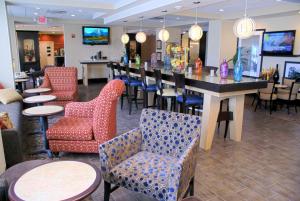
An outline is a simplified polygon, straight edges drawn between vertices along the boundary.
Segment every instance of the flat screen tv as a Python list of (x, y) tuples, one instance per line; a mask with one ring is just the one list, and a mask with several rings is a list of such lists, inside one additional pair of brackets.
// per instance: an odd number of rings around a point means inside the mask
[(83, 40), (83, 44), (90, 45), (108, 45), (110, 41), (110, 28), (108, 27), (100, 27), (84, 26), (82, 29)]
[(263, 40), (262, 53), (264, 55), (272, 55), (276, 56), (285, 55), (293, 55), (294, 44), (296, 31), (294, 30), (290, 30), (288, 31), (283, 31), (269, 32), (265, 32), (263, 36)]

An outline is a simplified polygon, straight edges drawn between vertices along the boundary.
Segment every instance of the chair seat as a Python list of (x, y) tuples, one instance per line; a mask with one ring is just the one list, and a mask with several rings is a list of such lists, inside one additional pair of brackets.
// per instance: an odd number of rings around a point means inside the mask
[(50, 94), (55, 96), (58, 98), (55, 100), (60, 101), (71, 101), (75, 99), (76, 98), (75, 96), (76, 94), (72, 91), (53, 91), (55, 92), (50, 92)]
[(145, 91), (150, 92), (156, 92), (157, 90), (157, 88), (155, 84), (151, 85), (146, 85), (148, 86), (144, 88)]
[[(261, 100), (265, 100), (269, 101), (270, 99), (271, 94), (269, 93), (260, 93), (260, 98)], [(272, 100), (276, 100), (277, 99), (277, 95), (275, 94), (272, 95)]]
[(165, 156), (144, 151), (142, 151), (134, 155), (128, 159), (122, 162), (116, 166), (111, 170), (111, 178), (112, 182), (116, 184), (124, 187), (130, 190), (150, 195), (159, 200), (167, 200), (168, 191), (174, 191), (173, 187), (169, 186), (169, 181), (173, 172), (171, 168), (175, 166), (170, 164), (177, 164), (177, 159), (169, 156)]
[[(203, 98), (199, 96), (195, 95), (187, 95), (186, 97), (185, 104), (188, 105), (203, 105)], [(179, 103), (183, 103), (183, 96), (179, 96), (178, 95), (177, 100)]]
[[(166, 88), (164, 89), (163, 90), (163, 95), (161, 96), (166, 97), (176, 97), (176, 94), (175, 89), (170, 88)], [(160, 90), (157, 90), (157, 95), (161, 95)], [(183, 93), (179, 92), (177, 93), (180, 95)]]
[(124, 81), (126, 85), (133, 87), (142, 86), (142, 81), (132, 78), (130, 78), (130, 83), (128, 78), (127, 77)]
[[(285, 100), (289, 100), (289, 94), (290, 93), (278, 93), (277, 96), (278, 99)], [(291, 99), (290, 100), (295, 100), (296, 98), (296, 94), (291, 94)]]
[(93, 140), (93, 136), (92, 119), (84, 118), (67, 117), (63, 117), (56, 123), (51, 126), (47, 131), (47, 139), (50, 140), (80, 140), (84, 141)]
[(115, 79), (119, 79), (123, 80), (127, 79), (127, 75), (117, 75), (116, 74)]

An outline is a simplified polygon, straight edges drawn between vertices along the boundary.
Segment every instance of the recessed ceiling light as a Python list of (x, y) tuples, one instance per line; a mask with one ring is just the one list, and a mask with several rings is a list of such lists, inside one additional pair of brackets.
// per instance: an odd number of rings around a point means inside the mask
[(224, 12), (224, 9), (219, 9), (220, 12)]
[(281, 0), (276, 0), (277, 2), (281, 2)]
[(184, 34), (187, 32), (185, 31), (181, 32)]
[(80, 10), (79, 8), (78, 12), (82, 12), (81, 8)]
[(75, 14), (71, 14), (72, 17), (75, 17)]
[(165, 21), (161, 20), (159, 21), (162, 23)]
[(176, 17), (176, 20), (180, 20), (180, 17)]
[(175, 9), (179, 10), (183, 7), (180, 5), (178, 5), (174, 7)]
[(300, 11), (297, 12), (300, 14)]
[(36, 12), (32, 13), (35, 15), (38, 15), (38, 13)]
[(40, 10), (40, 7), (36, 7), (37, 10)]

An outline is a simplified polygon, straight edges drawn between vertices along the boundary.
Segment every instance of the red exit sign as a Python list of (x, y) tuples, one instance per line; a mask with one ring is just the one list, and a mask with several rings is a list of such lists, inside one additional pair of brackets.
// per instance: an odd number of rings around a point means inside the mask
[(38, 24), (47, 24), (47, 17), (45, 16), (39, 16), (37, 20)]

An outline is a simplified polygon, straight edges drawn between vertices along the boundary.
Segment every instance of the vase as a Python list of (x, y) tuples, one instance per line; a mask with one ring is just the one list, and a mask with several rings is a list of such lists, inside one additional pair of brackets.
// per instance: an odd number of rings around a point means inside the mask
[(140, 56), (137, 54), (136, 53), (135, 60), (135, 66), (139, 68), (141, 64), (140, 60)]
[(220, 68), (220, 75), (221, 79), (227, 79), (228, 77), (228, 64), (225, 58), (224, 61), (221, 63)]
[(276, 69), (273, 75), (273, 77), (274, 83), (278, 83), (279, 79), (279, 75), (278, 64), (276, 65)]
[(238, 52), (238, 57), (236, 62), (234, 66), (234, 81), (239, 82), (242, 80), (243, 68), (241, 60), (240, 49)]

